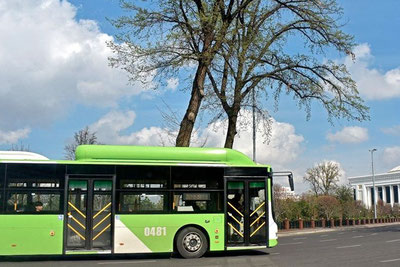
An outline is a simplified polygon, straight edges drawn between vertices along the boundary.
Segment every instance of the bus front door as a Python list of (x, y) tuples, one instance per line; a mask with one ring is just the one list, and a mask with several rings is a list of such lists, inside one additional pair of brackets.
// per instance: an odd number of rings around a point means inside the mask
[(112, 215), (112, 179), (91, 179), (69, 178), (68, 185), (66, 206), (65, 239), (65, 249), (66, 253), (70, 253), (82, 251), (101, 251), (111, 253), (112, 243), (113, 216)]
[(227, 181), (226, 198), (226, 235), (227, 247), (254, 246), (265, 246), (267, 243), (267, 230), (266, 203), (266, 189), (264, 180), (239, 180), (235, 180)]

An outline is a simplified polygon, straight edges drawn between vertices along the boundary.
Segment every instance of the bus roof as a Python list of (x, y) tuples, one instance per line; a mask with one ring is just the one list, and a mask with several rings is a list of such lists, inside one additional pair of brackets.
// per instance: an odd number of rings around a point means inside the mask
[(4, 159), (11, 160), (49, 160), (48, 158), (42, 155), (36, 153), (24, 151), (0, 151), (0, 160)]
[(232, 149), (220, 148), (205, 148), (183, 147), (165, 147), (143, 146), (128, 146), (106, 145), (82, 145), (77, 147), (76, 152), (76, 160), (80, 162), (111, 162), (119, 161), (135, 163), (155, 163), (186, 164), (219, 164), (231, 166), (258, 166), (251, 159), (242, 153)]
[(166, 147), (144, 146), (108, 145), (79, 145), (76, 150), (76, 160), (51, 160), (39, 154), (28, 152), (18, 152), (0, 151), (0, 162), (7, 163), (39, 163), (80, 164), (101, 164), (108, 165), (112, 164), (121, 165), (181, 165), (190, 166), (188, 165), (198, 166), (202, 165), (209, 166), (255, 167), (265, 167), (270, 168), (270, 166), (257, 164), (244, 154), (236, 150), (223, 148), (206, 148), (184, 147)]

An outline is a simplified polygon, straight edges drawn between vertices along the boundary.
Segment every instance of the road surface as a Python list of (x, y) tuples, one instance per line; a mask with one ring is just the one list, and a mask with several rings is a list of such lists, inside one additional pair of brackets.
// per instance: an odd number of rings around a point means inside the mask
[(194, 267), (199, 266), (215, 267), (220, 266), (265, 266), (400, 266), (400, 224), (391, 224), (386, 226), (362, 228), (347, 228), (329, 232), (296, 235), (281, 237), (276, 248), (263, 250), (216, 253), (210, 253), (199, 259), (184, 259), (176, 257), (172, 257), (168, 254), (154, 255), (139, 255), (132, 257), (117, 258), (113, 259), (101, 258), (92, 259), (88, 258), (76, 260), (66, 259), (40, 259), (20, 261), (0, 261), (0, 266), (38, 266), (72, 267), (81, 266), (90, 267), (113, 266), (152, 267), (171, 266), (175, 267), (186, 266)]

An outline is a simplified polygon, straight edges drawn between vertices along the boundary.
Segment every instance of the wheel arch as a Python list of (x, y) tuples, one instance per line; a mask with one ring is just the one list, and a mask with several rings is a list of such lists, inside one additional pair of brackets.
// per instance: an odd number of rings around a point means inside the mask
[(175, 234), (173, 240), (173, 251), (176, 252), (177, 252), (176, 241), (177, 237), (179, 233), (179, 232), (188, 227), (194, 227), (202, 231), (205, 236), (207, 240), (208, 246), (207, 251), (211, 250), (210, 249), (210, 238), (208, 233), (206, 229), (200, 225), (196, 224), (187, 224), (182, 226), (175, 232)]

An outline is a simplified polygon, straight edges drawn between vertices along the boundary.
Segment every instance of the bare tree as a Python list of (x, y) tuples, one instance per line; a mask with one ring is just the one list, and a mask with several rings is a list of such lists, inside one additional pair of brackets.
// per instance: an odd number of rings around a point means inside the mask
[(119, 43), (110, 42), (109, 45), (116, 55), (110, 58), (111, 66), (124, 69), (129, 73), (131, 81), (147, 81), (149, 74), (155, 74), (164, 78), (194, 64), (196, 69), (191, 85), (191, 97), (185, 114), (181, 122), (176, 141), (176, 146), (189, 146), (193, 129), (204, 95), (204, 85), (207, 71), (216, 54), (221, 48), (225, 40), (225, 36), (232, 22), (246, 7), (253, 0), (160, 0), (140, 6), (136, 1), (121, 0), (121, 6), (126, 12), (131, 12), (129, 16), (124, 16), (112, 21), (114, 26), (124, 32), (115, 37)]
[[(265, 138), (269, 137), (270, 125), (269, 114), (262, 104), (263, 100), (254, 101), (251, 96), (252, 91), (259, 100), (264, 93), (268, 98), (268, 94), (274, 95), (276, 108), (281, 93), (291, 94), (301, 107), (305, 108), (308, 119), (311, 113), (310, 109), (312, 100), (321, 103), (327, 112), (329, 121), (333, 118), (343, 118), (362, 121), (368, 119), (368, 109), (364, 104), (358, 93), (355, 82), (350, 77), (345, 65), (332, 61), (323, 62), (318, 57), (327, 50), (332, 48), (345, 55), (350, 54), (353, 46), (353, 37), (341, 31), (339, 21), (342, 11), (334, 0), (273, 0), (269, 1), (255, 0), (250, 2), (240, 15), (236, 17), (221, 49), (216, 56), (207, 72), (210, 82), (211, 94), (208, 103), (214, 105), (210, 110), (221, 110), (214, 118), (220, 118), (224, 113), (228, 120), (228, 124), (225, 147), (232, 148), (235, 136), (240, 129), (236, 123), (241, 109), (245, 108), (250, 109), (254, 104), (260, 121), (267, 122), (264, 126)], [(305, 47), (294, 54), (290, 51), (291, 47), (286, 45), (295, 39), (298, 47)]]
[(75, 132), (74, 137), (74, 142), (70, 144), (67, 144), (64, 149), (65, 153), (65, 158), (69, 160), (74, 160), (75, 158), (75, 153), (77, 146), (85, 144), (98, 144), (96, 133), (90, 131), (88, 126), (85, 127), (85, 128), (77, 132)]
[(316, 195), (328, 195), (334, 193), (335, 188), (336, 189), (341, 176), (341, 172), (339, 164), (335, 162), (331, 161), (325, 161), (318, 164), (315, 167), (307, 169), (306, 173), (303, 179), (306, 182), (311, 186), (311, 191)]
[(30, 152), (31, 150), (30, 151), (30, 146), (28, 145), (24, 145), (22, 142), (18, 144), (12, 144), (10, 148), (7, 150), (12, 151), (25, 151)]
[(319, 196), (317, 199), (318, 206), (321, 214), (328, 220), (332, 218), (340, 216), (341, 212), (340, 207), (340, 203), (335, 197), (331, 196)]
[[(172, 109), (170, 105), (162, 99), (163, 107), (157, 107), (163, 120), (162, 119), (161, 129), (158, 133), (161, 146), (173, 146), (176, 140), (177, 136), (179, 132), (179, 120), (177, 115), (177, 111)], [(191, 141), (191, 144), (197, 147), (205, 147), (209, 136), (202, 138), (195, 135), (200, 131), (200, 127), (198, 124), (193, 130)]]
[(282, 220), (286, 210), (285, 199), (286, 201), (286, 195), (283, 188), (280, 184), (274, 184), (273, 187), (273, 192), (274, 202), (273, 200), (275, 216), (278, 222)]
[[(340, 53), (352, 55), (353, 37), (341, 31), (340, 18), (342, 11), (334, 0), (158, 0), (151, 4), (140, 5), (131, 1), (121, 0), (123, 10), (131, 12), (129, 16), (123, 16), (113, 21), (114, 26), (124, 32), (116, 36), (118, 43), (109, 42), (109, 45), (116, 55), (110, 58), (111, 66), (124, 69), (129, 73), (131, 81), (147, 81), (150, 73), (164, 78), (195, 65), (194, 76), (191, 83), (191, 97), (184, 117), (180, 123), (176, 141), (176, 146), (189, 146), (197, 116), (205, 94), (207, 77), (220, 113), (215, 118), (225, 113), (228, 119), (228, 126), (225, 147), (232, 147), (237, 130), (237, 119), (242, 108), (250, 105), (249, 92), (256, 91), (273, 94), (277, 102), (281, 93), (291, 94), (307, 112), (309, 118), (312, 99), (320, 102), (327, 112), (329, 118), (334, 117), (361, 120), (368, 119), (368, 110), (359, 96), (354, 82), (349, 75), (344, 65), (332, 61), (320, 62), (317, 56), (332, 48)], [(299, 53), (287, 52), (287, 45), (291, 37), (304, 41)], [(257, 109), (260, 118), (264, 118), (267, 136), (269, 131), (268, 114), (258, 100)]]

